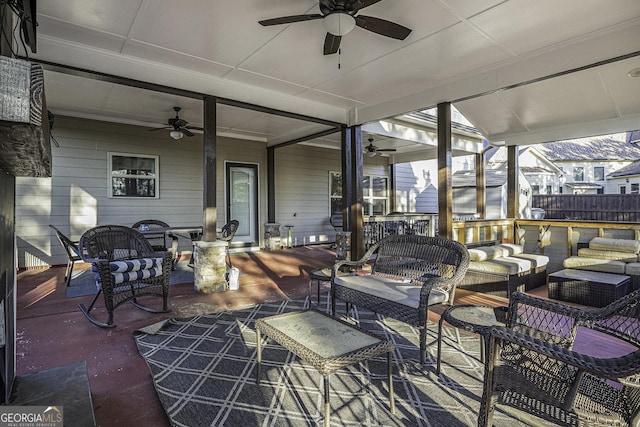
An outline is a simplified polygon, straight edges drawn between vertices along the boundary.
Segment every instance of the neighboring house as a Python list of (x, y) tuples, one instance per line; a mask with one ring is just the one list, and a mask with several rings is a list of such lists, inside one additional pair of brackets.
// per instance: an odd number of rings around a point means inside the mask
[[(520, 147), (518, 158), (519, 166), (520, 170), (530, 184), (532, 194), (556, 194), (560, 193), (561, 183), (564, 178), (563, 171), (533, 146)], [(485, 155), (486, 167), (493, 169), (507, 166), (507, 151), (506, 147), (495, 147), (488, 150)]]
[[(609, 193), (628, 194), (640, 194), (640, 160), (636, 160), (636, 161), (607, 175), (607, 180)], [(640, 144), (640, 131), (627, 132), (627, 143), (637, 146)]]
[(617, 193), (621, 191), (618, 183), (608, 183), (608, 176), (640, 159), (640, 146), (632, 141), (637, 132), (624, 133), (571, 140), (551, 142), (537, 145), (535, 149), (564, 171), (565, 182), (562, 188), (562, 193), (575, 194), (592, 194)]
[[(454, 216), (465, 218), (473, 216), (477, 212), (476, 203), (476, 182), (475, 169), (456, 171), (452, 176), (453, 208)], [(507, 218), (507, 171), (506, 166), (498, 169), (485, 169), (486, 203), (486, 219)], [(519, 172), (519, 218), (531, 218), (531, 189), (527, 180), (521, 172)]]

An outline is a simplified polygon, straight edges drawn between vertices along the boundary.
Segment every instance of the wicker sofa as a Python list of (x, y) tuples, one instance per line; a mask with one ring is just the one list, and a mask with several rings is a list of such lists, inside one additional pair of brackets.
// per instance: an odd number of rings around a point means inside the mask
[[(458, 242), (440, 237), (433, 237), (414, 235), (391, 235), (374, 244), (359, 261), (338, 261), (332, 269), (331, 288), (332, 312), (335, 316), (337, 298), (351, 305), (367, 308), (372, 311), (412, 325), (420, 329), (420, 359), (423, 364), (426, 358), (427, 321), (429, 308), (441, 304), (451, 305), (454, 299), (456, 286), (463, 278), (469, 264), (469, 254), (467, 249)], [(359, 274), (349, 275), (338, 275), (345, 268), (356, 270)], [(371, 274), (361, 274), (361, 269), (366, 263), (371, 265)]]
[(490, 246), (482, 246), (469, 249), (470, 259), (469, 268), (463, 280), (458, 286), (459, 288), (508, 298), (515, 291), (525, 292), (546, 284), (547, 267), (549, 260), (548, 256), (524, 253), (522, 245), (510, 244), (499, 244)]
[(577, 256), (571, 256), (563, 261), (563, 267), (571, 269), (584, 270), (631, 276), (631, 287), (630, 291), (640, 289), (640, 241), (631, 239), (622, 239), (599, 237), (595, 237), (589, 241), (588, 247), (578, 249)]

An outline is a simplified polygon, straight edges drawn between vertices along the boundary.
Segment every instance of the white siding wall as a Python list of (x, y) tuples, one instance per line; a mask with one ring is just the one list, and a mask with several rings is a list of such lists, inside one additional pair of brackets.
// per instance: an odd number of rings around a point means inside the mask
[[(202, 139), (198, 136), (175, 141), (165, 132), (148, 132), (146, 128), (86, 120), (58, 117), (53, 133), (60, 146), (52, 145), (52, 178), (18, 178), (16, 184), (16, 231), (18, 239), (19, 267), (66, 264), (66, 255), (48, 226), (52, 224), (76, 241), (85, 230), (99, 224), (113, 224), (130, 225), (139, 220), (151, 218), (162, 220), (174, 226), (203, 224), (203, 180)], [(110, 199), (107, 195), (108, 175), (107, 152), (159, 155), (159, 199)], [(232, 158), (245, 161), (263, 161), (265, 149), (246, 149), (237, 155), (233, 148), (238, 141), (220, 138), (218, 151), (218, 160), (226, 149)], [(220, 159), (218, 165), (218, 206), (224, 206), (224, 168)], [(181, 243), (180, 250), (191, 250), (191, 242), (185, 238)], [(225, 221), (224, 209), (218, 208), (218, 223)]]
[[(284, 237), (286, 230), (285, 225), (293, 225), (292, 232), (293, 243), (298, 245), (331, 242), (335, 240), (335, 232), (329, 221), (330, 212), (329, 189), (329, 172), (339, 172), (341, 168), (341, 153), (337, 150), (331, 150), (310, 146), (297, 144), (275, 150), (276, 208), (276, 222), (281, 224), (281, 232)], [(378, 156), (374, 158), (364, 158), (364, 175), (389, 176), (388, 169), (388, 162), (386, 158)]]

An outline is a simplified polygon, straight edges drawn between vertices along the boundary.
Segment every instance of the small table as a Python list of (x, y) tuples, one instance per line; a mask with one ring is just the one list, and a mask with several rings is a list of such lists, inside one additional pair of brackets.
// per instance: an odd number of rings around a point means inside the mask
[(483, 362), (485, 359), (486, 345), (486, 341), (489, 337), (486, 332), (490, 327), (498, 325), (504, 325), (508, 308), (503, 306), (495, 307), (468, 304), (470, 305), (462, 305), (452, 306), (446, 309), (439, 320), (438, 329), (437, 364), (436, 372), (440, 375), (441, 355), (442, 331), (443, 320), (448, 322), (451, 326), (469, 331), (481, 335), (481, 348), (480, 355)]
[(256, 383), (260, 384), (262, 352), (261, 332), (318, 370), (323, 377), (324, 383), (324, 425), (329, 426), (330, 407), (329, 402), (329, 375), (337, 370), (374, 357), (383, 353), (387, 353), (387, 359), (390, 407), (391, 413), (395, 413), (395, 408), (392, 377), (392, 354), (394, 347), (392, 343), (334, 317), (316, 310), (304, 310), (272, 316), (256, 320), (255, 325), (257, 337), (257, 374)]
[(627, 294), (630, 288), (630, 276), (625, 275), (574, 269), (565, 269), (549, 274), (548, 279), (548, 294), (549, 298), (595, 307), (603, 307), (620, 298)]
[[(312, 285), (315, 280), (317, 287), (317, 304), (319, 307), (320, 301), (320, 287), (321, 283), (326, 282), (331, 282), (331, 272), (332, 268), (328, 267), (327, 268), (317, 269), (309, 272), (309, 288), (308, 292), (309, 302), (309, 306), (311, 303)], [(338, 272), (337, 275), (338, 276), (352, 275), (354, 273), (348, 272)]]

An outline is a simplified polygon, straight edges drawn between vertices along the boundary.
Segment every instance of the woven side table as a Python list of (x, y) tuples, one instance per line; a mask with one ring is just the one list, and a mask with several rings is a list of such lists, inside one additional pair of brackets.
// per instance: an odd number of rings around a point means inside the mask
[(256, 320), (255, 325), (257, 336), (257, 375), (256, 382), (260, 384), (262, 352), (262, 343), (261, 334), (264, 334), (316, 369), (322, 375), (324, 382), (324, 426), (328, 427), (330, 416), (329, 389), (329, 378), (330, 374), (340, 369), (374, 357), (387, 352), (387, 359), (389, 390), (390, 408), (391, 413), (395, 413), (395, 408), (392, 375), (392, 354), (394, 347), (392, 343), (386, 340), (331, 316), (316, 310), (304, 310), (278, 315)]

